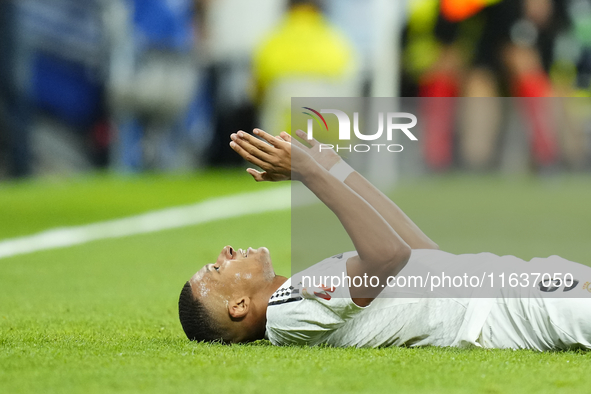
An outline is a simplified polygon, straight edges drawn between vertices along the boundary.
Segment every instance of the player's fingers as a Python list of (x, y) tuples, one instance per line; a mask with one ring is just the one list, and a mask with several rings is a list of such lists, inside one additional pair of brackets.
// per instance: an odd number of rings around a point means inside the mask
[(249, 162), (262, 168), (265, 164), (265, 162), (255, 156), (251, 154), (240, 146), (237, 142), (233, 141), (230, 142), (230, 147), (242, 157)]
[(308, 134), (306, 133), (302, 130), (296, 130), (296, 135), (302, 139), (306, 141), (313, 147), (319, 144), (319, 142), (313, 138), (308, 139)]
[(256, 135), (262, 138), (266, 141), (268, 142), (275, 147), (280, 147), (280, 145), (286, 142), (282, 140), (281, 139), (271, 135), (260, 129), (254, 129), (253, 132)]
[[(241, 147), (245, 151), (249, 154), (257, 158), (266, 162), (270, 161), (271, 157), (270, 155), (258, 147), (253, 144), (248, 140), (244, 138), (240, 138), (238, 134), (235, 133), (231, 135), (232, 141)], [(263, 142), (258, 143), (264, 144), (271, 149), (271, 146)], [(257, 138), (251, 138), (255, 140)]]
[(292, 139), (291, 144), (306, 150), (307, 150), (311, 149), (309, 148), (300, 142), (296, 139)]
[(258, 171), (252, 168), (248, 168), (246, 171), (253, 177), (255, 181), (260, 182), (265, 181), (264, 175), (265, 173)]
[(273, 148), (272, 145), (269, 144), (243, 131), (238, 131), (236, 134), (238, 137), (246, 141), (254, 146), (259, 149), (267, 153), (271, 153)]
[(283, 130), (280, 134), (280, 137), (285, 141), (291, 143), (292, 139), (292, 136), (288, 133), (284, 131)]

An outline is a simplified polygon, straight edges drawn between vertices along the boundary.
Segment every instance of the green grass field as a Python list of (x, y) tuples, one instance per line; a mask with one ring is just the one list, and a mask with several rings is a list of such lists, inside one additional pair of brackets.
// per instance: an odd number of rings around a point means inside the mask
[[(536, 353), (529, 351), (421, 348), (352, 349), (275, 347), (264, 341), (248, 345), (227, 346), (192, 343), (186, 340), (177, 318), (177, 299), (183, 283), (204, 263), (212, 261), (226, 243), (239, 247), (268, 245), (278, 274), (290, 275), (290, 214), (287, 210), (125, 238), (103, 240), (72, 247), (0, 259), (0, 393), (161, 393), (362, 392), (433, 393), (446, 392), (487, 393), (563, 393), (586, 392), (591, 385), (591, 352)], [(591, 265), (591, 178), (582, 176), (539, 180), (528, 178), (506, 180), (495, 177), (446, 176), (403, 183), (391, 196), (442, 249), (455, 253), (487, 251), (527, 258), (553, 254)], [(56, 227), (82, 224), (141, 213), (149, 210), (192, 203), (203, 199), (275, 185), (257, 185), (241, 172), (229, 171), (197, 175), (120, 177), (95, 176), (74, 180), (39, 180), (0, 184), (0, 241)]]

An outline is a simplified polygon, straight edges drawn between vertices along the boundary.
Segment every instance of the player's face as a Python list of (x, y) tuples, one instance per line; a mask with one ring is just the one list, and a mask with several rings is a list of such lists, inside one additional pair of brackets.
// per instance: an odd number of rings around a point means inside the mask
[(271, 282), (275, 276), (268, 249), (263, 247), (257, 249), (249, 248), (245, 250), (241, 249), (235, 249), (228, 245), (222, 249), (215, 263), (207, 264), (192, 277), (190, 281), (194, 293), (199, 299), (212, 298), (226, 301), (233, 296), (250, 294), (240, 294), (240, 292), (255, 292), (265, 284)]

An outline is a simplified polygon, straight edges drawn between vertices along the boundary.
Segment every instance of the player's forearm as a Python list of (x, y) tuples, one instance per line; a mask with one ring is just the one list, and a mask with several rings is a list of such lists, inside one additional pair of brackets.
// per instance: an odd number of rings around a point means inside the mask
[[(311, 157), (323, 167), (343, 179), (348, 186), (370, 204), (390, 225), (411, 248), (416, 249), (436, 249), (439, 247), (425, 235), (403, 212), (398, 206), (376, 188), (362, 176), (355, 172), (351, 173), (352, 169), (338, 163), (342, 160), (334, 150), (322, 150), (321, 145), (317, 140), (308, 138), (307, 134), (301, 130), (295, 131), (299, 137), (307, 141), (312, 146), (307, 150)], [(291, 136), (284, 132), (281, 137), (291, 142)]]
[(412, 249), (438, 249), (438, 245), (425, 235), (415, 223), (389, 198), (385, 195), (359, 173), (353, 172), (346, 178), (345, 183), (348, 186), (370, 204)]
[(360, 257), (364, 262), (385, 268), (392, 264), (389, 268), (397, 268), (396, 265), (406, 263), (403, 257), (407, 255), (409, 247), (397, 233), (369, 203), (347, 185), (341, 182), (331, 175), (320, 165), (316, 163), (299, 176), (301, 181), (328, 207), (335, 213), (351, 239)]

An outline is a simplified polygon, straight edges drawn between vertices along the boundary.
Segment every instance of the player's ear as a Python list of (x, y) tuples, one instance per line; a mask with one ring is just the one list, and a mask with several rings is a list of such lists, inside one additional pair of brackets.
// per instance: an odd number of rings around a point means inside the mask
[(233, 320), (239, 320), (245, 317), (248, 313), (250, 305), (250, 298), (246, 296), (244, 297), (240, 297), (230, 300), (228, 307), (228, 312), (232, 319)]

